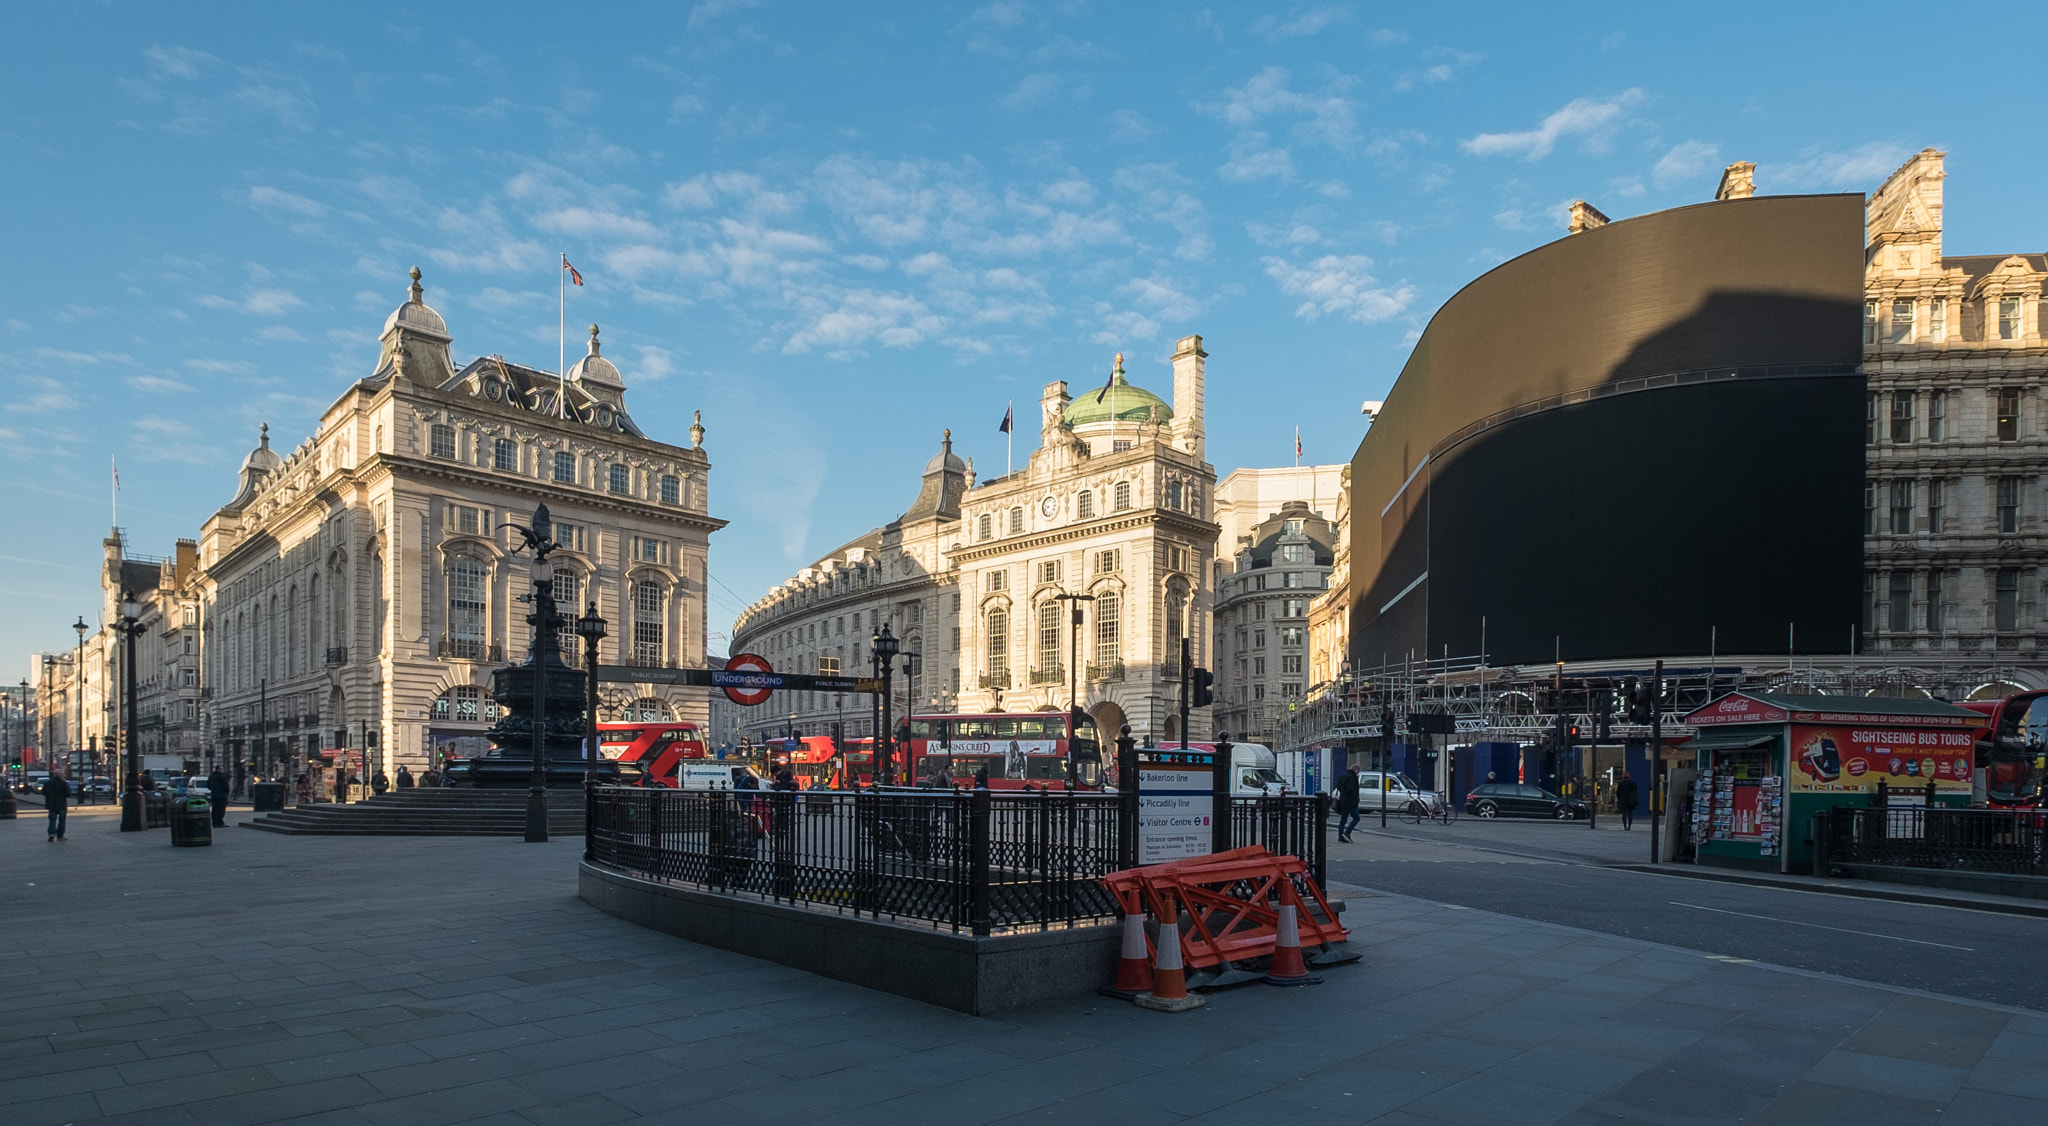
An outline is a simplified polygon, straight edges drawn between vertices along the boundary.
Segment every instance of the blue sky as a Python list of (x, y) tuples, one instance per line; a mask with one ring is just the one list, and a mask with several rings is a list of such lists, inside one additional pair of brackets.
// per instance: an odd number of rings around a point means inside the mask
[(1709, 198), (1726, 162), (1754, 160), (1761, 192), (1868, 191), (1910, 151), (1947, 149), (1949, 253), (2048, 249), (2039, 120), (2043, 10), (2020, 4), (1973, 21), (1917, 5), (1332, 5), (1197, 8), (1178, 4), (803, 5), (712, 1), (694, 6), (9, 4), (0, 88), (0, 201), (11, 267), (0, 279), (0, 439), (13, 487), (0, 660), (70, 643), (73, 616), (93, 617), (110, 454), (122, 462), (121, 518), (140, 553), (165, 554), (224, 500), (261, 421), (289, 448), (376, 355), (375, 336), (416, 263), (455, 337), (457, 363), (486, 352), (551, 369), (557, 345), (555, 254), (565, 251), (586, 277), (567, 317), (600, 324), (644, 430), (683, 443), (692, 410), (703, 410), (714, 467), (713, 630), (796, 566), (904, 508), (944, 426), (987, 476), (1002, 471), (1004, 403), (1028, 408), (1048, 380), (1096, 384), (1121, 349), (1134, 380), (1166, 394), (1171, 341), (1190, 332), (1207, 339), (1210, 455), (1218, 470), (1289, 463), (1297, 425), (1310, 461), (1346, 460), (1360, 437), (1359, 401), (1382, 396), (1432, 311), (1478, 272), (1562, 234), (1564, 207), (1582, 196), (1617, 218)]

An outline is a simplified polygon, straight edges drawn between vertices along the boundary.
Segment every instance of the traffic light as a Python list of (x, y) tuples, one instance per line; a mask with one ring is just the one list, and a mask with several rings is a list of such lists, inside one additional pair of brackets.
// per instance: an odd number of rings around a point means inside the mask
[(1391, 708), (1383, 708), (1380, 714), (1380, 724), (1382, 737), (1391, 740), (1398, 734), (1395, 714)]
[(1190, 706), (1197, 708), (1212, 706), (1214, 702), (1213, 691), (1214, 678), (1211, 671), (1203, 668), (1193, 668), (1191, 672), (1191, 691)]
[(1649, 690), (1639, 682), (1637, 678), (1631, 677), (1626, 681), (1626, 691), (1629, 717), (1632, 722), (1640, 725), (1649, 723), (1652, 719), (1655, 702), (1651, 700)]
[(1574, 724), (1568, 726), (1566, 744), (1568, 746), (1575, 746), (1582, 744), (1582, 732), (1580, 727)]
[(1595, 738), (1597, 742), (1604, 742), (1610, 738), (1616, 703), (1612, 689), (1600, 689), (1596, 695)]

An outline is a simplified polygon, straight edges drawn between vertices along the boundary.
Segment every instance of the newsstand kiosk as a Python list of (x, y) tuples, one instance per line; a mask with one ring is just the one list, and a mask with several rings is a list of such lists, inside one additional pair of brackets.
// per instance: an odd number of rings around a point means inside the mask
[(1882, 780), (1892, 804), (1923, 804), (1931, 780), (1938, 806), (1968, 806), (1977, 730), (1989, 722), (1983, 714), (1935, 700), (1732, 692), (1687, 715), (1684, 722), (1699, 733), (1677, 749), (1697, 751), (1699, 772), (1688, 804), (1673, 812), (1689, 818), (1698, 863), (1789, 872), (1808, 870), (1812, 860), (1810, 829), (1815, 812), (1835, 805), (1874, 805)]

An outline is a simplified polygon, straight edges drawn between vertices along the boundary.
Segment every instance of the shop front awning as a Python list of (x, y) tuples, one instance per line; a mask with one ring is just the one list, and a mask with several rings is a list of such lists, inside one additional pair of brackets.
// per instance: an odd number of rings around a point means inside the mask
[(1680, 750), (1737, 751), (1770, 745), (1776, 737), (1775, 733), (1767, 734), (1755, 734), (1724, 732), (1710, 732), (1698, 736), (1679, 746)]

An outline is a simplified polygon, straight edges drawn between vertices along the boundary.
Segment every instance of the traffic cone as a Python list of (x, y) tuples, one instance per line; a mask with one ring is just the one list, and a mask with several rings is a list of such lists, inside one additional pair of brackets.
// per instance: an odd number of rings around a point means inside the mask
[(1301, 949), (1296, 904), (1282, 903), (1278, 908), (1275, 947), (1264, 982), (1279, 986), (1302, 986), (1322, 983), (1323, 977), (1308, 973)]
[(1205, 998), (1188, 994), (1178, 930), (1178, 905), (1170, 895), (1162, 896), (1161, 914), (1156, 941), (1157, 956), (1153, 970), (1153, 989), (1133, 998), (1135, 1004), (1155, 1011), (1180, 1012), (1200, 1007), (1206, 1003)]
[(1104, 995), (1128, 1000), (1153, 990), (1154, 982), (1144, 930), (1144, 915), (1132, 913), (1124, 915), (1124, 927), (1118, 968), (1114, 984), (1099, 988), (1098, 992)]

